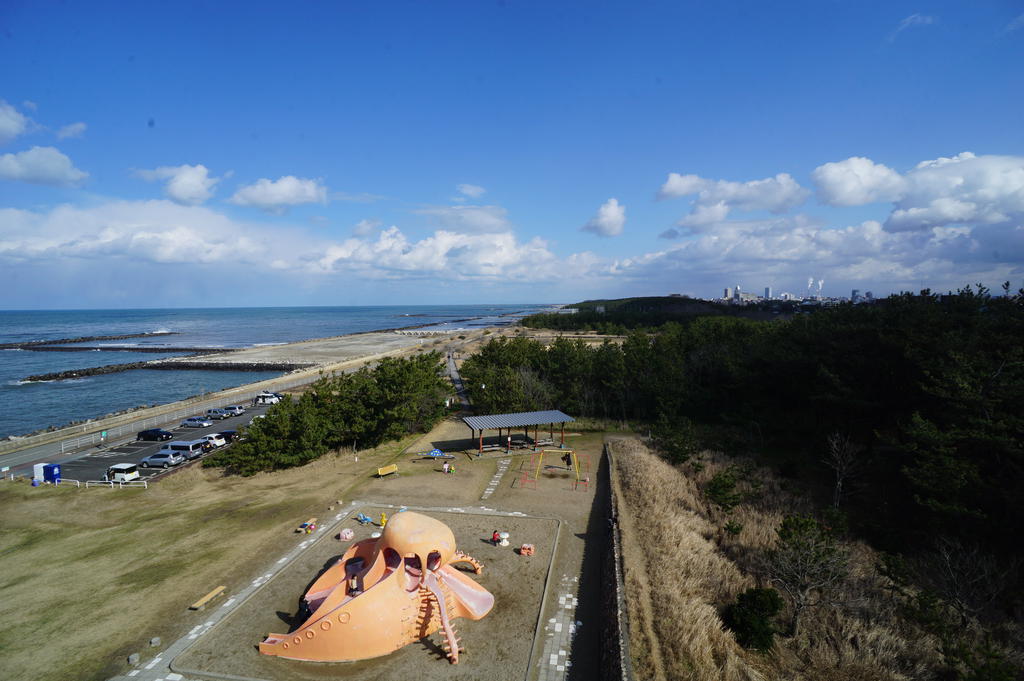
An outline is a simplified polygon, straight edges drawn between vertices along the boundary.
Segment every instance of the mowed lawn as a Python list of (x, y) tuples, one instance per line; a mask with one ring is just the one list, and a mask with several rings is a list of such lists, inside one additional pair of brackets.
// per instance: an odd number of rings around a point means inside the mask
[(194, 467), (174, 473), (146, 490), (32, 487), (26, 482), (0, 482), (0, 653), (4, 678), (64, 681), (68, 679), (105, 679), (124, 671), (126, 656), (139, 651), (145, 660), (161, 649), (148, 647), (150, 637), (161, 636), (165, 646), (204, 620), (204, 613), (189, 611), (187, 606), (218, 585), (227, 585), (229, 593), (259, 575), (270, 557), (280, 555), (296, 544), (295, 526), (311, 516), (328, 517), (327, 506), (370, 478), (377, 466), (389, 463), (412, 439), (360, 453), (357, 464), (350, 455), (325, 457), (302, 468), (245, 478), (223, 477), (219, 471)]

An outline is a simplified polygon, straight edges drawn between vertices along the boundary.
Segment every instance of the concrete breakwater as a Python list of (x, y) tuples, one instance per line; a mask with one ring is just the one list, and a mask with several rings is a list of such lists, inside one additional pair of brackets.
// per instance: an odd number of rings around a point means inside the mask
[(25, 350), (48, 346), (100, 341), (123, 340), (138, 338), (160, 337), (171, 335), (177, 335), (177, 332), (162, 331), (131, 334), (88, 336), (60, 339), (27, 341), (10, 343), (0, 343), (0, 350), (7, 349), (20, 349)]
[(22, 379), (28, 382), (56, 381), (122, 372), (136, 369), (177, 370), (258, 371), (280, 371), (285, 372), (314, 366), (309, 363), (263, 362), (239, 362), (231, 363), (184, 359), (171, 362), (162, 361), (134, 362), (34, 375)]
[(87, 352), (91, 351), (114, 352), (120, 352), (174, 354), (208, 354), (234, 352), (241, 348), (179, 347), (123, 346), (59, 346), (43, 345), (41, 346), (26, 347), (20, 349), (30, 351), (55, 352)]

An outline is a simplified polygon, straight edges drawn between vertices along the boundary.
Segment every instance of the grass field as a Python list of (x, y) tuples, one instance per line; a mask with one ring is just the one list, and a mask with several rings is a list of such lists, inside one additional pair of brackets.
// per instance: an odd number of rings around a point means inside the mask
[(302, 468), (247, 478), (223, 477), (220, 472), (194, 466), (175, 473), (146, 490), (60, 487), (31, 487), (26, 483), (0, 482), (0, 566), (0, 610), (0, 648), (5, 678), (63, 681), (70, 679), (106, 679), (124, 669), (123, 659), (133, 651), (147, 655), (148, 640), (156, 635), (171, 640), (201, 620), (202, 614), (187, 611), (188, 605), (218, 585), (232, 586), (250, 581), (260, 570), (268, 555), (277, 555), (295, 544), (294, 526), (311, 516), (323, 515), (326, 506), (369, 477), (373, 469), (393, 459), (412, 439), (361, 453), (358, 464), (349, 456), (329, 456)]
[[(555, 574), (596, 584), (583, 560), (588, 551), (603, 552), (603, 534), (588, 524), (596, 490), (574, 491), (567, 471), (557, 469), (543, 475), (536, 490), (513, 486), (518, 468), (530, 461), (529, 453), (514, 456), (501, 485), (485, 503), (481, 496), (505, 455), (478, 458), (451, 445), (467, 444), (468, 428), (453, 418), (428, 433), (385, 445), (375, 450), (329, 455), (304, 467), (249, 477), (224, 477), (220, 470), (193, 466), (175, 472), (144, 490), (31, 486), (26, 483), (0, 483), (0, 565), (2, 678), (53, 681), (84, 679), (101, 681), (129, 670), (124, 660), (130, 653), (141, 652), (143, 663), (162, 649), (147, 646), (152, 637), (162, 637), (164, 647), (207, 619), (202, 612), (188, 611), (188, 606), (219, 584), (236, 593), (297, 544), (296, 526), (313, 515), (325, 520), (336, 512), (326, 510), (337, 501), (370, 500), (415, 506), (486, 506), (561, 519), (560, 531), (546, 529), (535, 538), (526, 525), (516, 531), (519, 540), (544, 544), (562, 536), (555, 560)], [(526, 647), (504, 663), (523, 671), (534, 634), (538, 600), (531, 596), (533, 615), (524, 612), (513, 633), (498, 610), (480, 623), (466, 624), (465, 632), (492, 638), (510, 634)], [(573, 666), (583, 678), (596, 671), (599, 626), (591, 602), (581, 596), (580, 617), (590, 622), (576, 638), (572, 649), (590, 651)], [(441, 443), (457, 455), (457, 475), (441, 475), (439, 463), (413, 457)], [(598, 462), (604, 433), (591, 430), (568, 437), (574, 447)], [(466, 552), (487, 554), (483, 539), (494, 529), (486, 519), (486, 529), (466, 527)], [(378, 466), (398, 462), (401, 476), (379, 480), (372, 476)], [(511, 602), (516, 576), (511, 585), (492, 584), (496, 594)], [(513, 564), (491, 567), (497, 578), (516, 566), (507, 550), (500, 555)], [(255, 630), (239, 633), (248, 653), (258, 640)], [(412, 668), (437, 661), (428, 655), (418, 662), (413, 654)], [(302, 589), (280, 595), (284, 602), (294, 602)], [(539, 589), (544, 583), (539, 573), (528, 578)], [(296, 573), (298, 582), (313, 577)]]

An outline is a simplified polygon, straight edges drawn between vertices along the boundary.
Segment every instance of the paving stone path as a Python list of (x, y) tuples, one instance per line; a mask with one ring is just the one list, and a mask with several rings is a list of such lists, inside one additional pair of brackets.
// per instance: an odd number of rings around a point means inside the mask
[(508, 469), (511, 462), (511, 458), (505, 458), (499, 460), (498, 466), (496, 472), (488, 484), (480, 499), (483, 500), (487, 500), (494, 492), (500, 483), (502, 477)]
[(571, 661), (569, 657), (574, 636), (583, 623), (576, 619), (576, 611), (578, 603), (577, 595), (579, 584), (578, 576), (563, 575), (557, 588), (558, 606), (554, 615), (547, 620), (544, 626), (544, 641), (542, 653), (538, 661), (539, 670), (538, 681), (560, 681), (568, 677)]

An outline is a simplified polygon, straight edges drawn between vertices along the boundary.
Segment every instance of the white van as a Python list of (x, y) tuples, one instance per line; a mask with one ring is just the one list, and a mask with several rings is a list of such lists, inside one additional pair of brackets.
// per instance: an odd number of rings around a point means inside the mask
[(140, 479), (140, 475), (137, 468), (136, 464), (124, 463), (120, 463), (110, 466), (107, 470), (105, 480), (122, 483)]
[(163, 444), (160, 450), (160, 454), (167, 453), (175, 454), (184, 457), (185, 460), (192, 460), (200, 457), (204, 452), (204, 446), (205, 440), (196, 440), (192, 441), (174, 441)]
[(272, 405), (280, 403), (280, 398), (274, 394), (264, 393), (266, 394), (260, 394), (255, 397), (256, 405)]

